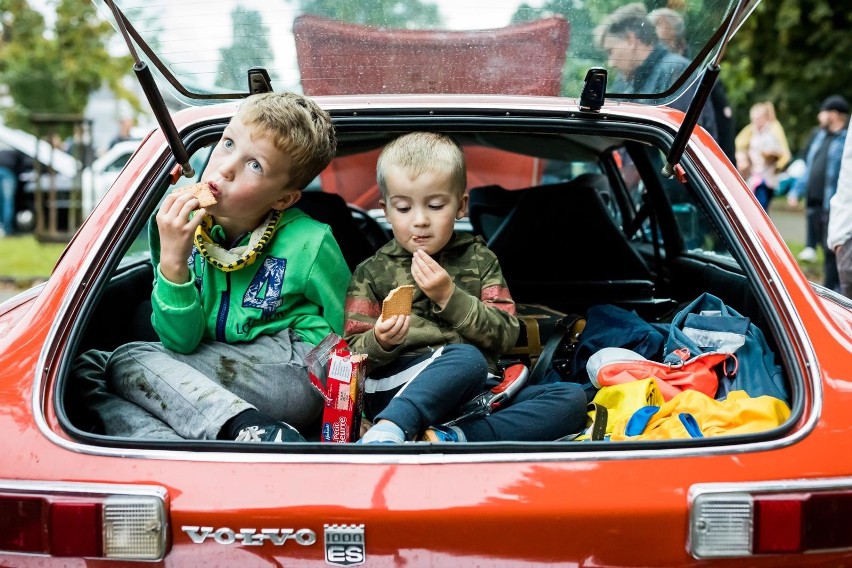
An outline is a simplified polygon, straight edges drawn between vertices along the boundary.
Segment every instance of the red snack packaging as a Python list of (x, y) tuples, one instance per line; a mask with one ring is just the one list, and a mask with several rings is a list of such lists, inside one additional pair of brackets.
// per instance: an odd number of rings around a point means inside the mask
[(360, 422), (363, 404), (366, 356), (351, 352), (345, 341), (335, 334), (329, 334), (306, 358), (308, 365), (310, 380), (325, 398), (321, 432), (321, 442), (345, 443), (357, 441), (360, 435)]

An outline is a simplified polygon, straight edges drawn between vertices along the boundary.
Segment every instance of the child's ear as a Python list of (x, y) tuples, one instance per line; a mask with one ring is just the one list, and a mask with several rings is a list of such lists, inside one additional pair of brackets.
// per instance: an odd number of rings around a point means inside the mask
[(457, 219), (462, 219), (467, 213), (467, 209), (469, 197), (466, 193), (460, 201), (456, 216)]
[(273, 203), (272, 209), (282, 211), (292, 206), (299, 201), (302, 195), (302, 191), (298, 190), (287, 190), (284, 195)]
[(383, 213), (385, 216), (386, 218), (387, 213), (387, 209), (386, 202), (383, 200), (385, 199), (380, 199), (378, 203), (379, 203), (381, 210), (382, 208)]

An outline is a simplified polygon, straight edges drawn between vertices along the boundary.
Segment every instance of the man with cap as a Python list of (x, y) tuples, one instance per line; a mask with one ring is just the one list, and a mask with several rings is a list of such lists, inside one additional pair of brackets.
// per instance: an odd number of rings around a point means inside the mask
[[(806, 242), (808, 248), (822, 247), (824, 254), (824, 286), (840, 292), (835, 253), (826, 244), (830, 200), (836, 193), (843, 149), (846, 137), (849, 115), (849, 103), (843, 96), (833, 95), (826, 98), (821, 105), (817, 116), (819, 125), (805, 149), (806, 170), (789, 191), (788, 196), (788, 204), (796, 207), (801, 196), (805, 198), (807, 235)], [(815, 258), (815, 251), (806, 249), (799, 259), (806, 260)]]

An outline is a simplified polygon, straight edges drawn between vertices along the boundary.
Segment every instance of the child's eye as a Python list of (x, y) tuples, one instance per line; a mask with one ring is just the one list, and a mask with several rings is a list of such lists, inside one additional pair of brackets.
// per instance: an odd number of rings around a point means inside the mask
[(263, 169), (261, 165), (258, 161), (254, 160), (251, 160), (248, 165), (251, 170), (258, 173), (262, 173)]
[(223, 138), (222, 141), (222, 146), (227, 149), (229, 149), (233, 148), (234, 144), (232, 140), (227, 138)]
[(439, 204), (430, 204), (429, 207), (432, 210), (438, 211), (444, 208), (445, 204), (441, 203)]
[(407, 213), (409, 210), (410, 212), (410, 207), (406, 206), (398, 206), (395, 208), (397, 212), (402, 213)]

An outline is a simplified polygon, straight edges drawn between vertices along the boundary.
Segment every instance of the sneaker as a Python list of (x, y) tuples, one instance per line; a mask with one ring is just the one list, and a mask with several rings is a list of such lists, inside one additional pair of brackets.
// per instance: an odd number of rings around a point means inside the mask
[(458, 443), (466, 441), (463, 432), (456, 427), (452, 426), (448, 427), (444, 426), (432, 426), (425, 431), (422, 437), (422, 441), (442, 443)]
[(234, 441), (255, 443), (262, 442), (276, 443), (295, 442), (304, 442), (306, 441), (296, 429), (282, 421), (277, 423), (260, 426), (251, 426), (241, 429)]
[(797, 256), (798, 260), (805, 262), (812, 262), (816, 261), (817, 257), (816, 250), (812, 247), (806, 247)]

